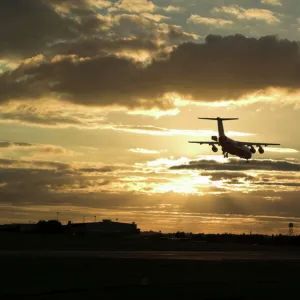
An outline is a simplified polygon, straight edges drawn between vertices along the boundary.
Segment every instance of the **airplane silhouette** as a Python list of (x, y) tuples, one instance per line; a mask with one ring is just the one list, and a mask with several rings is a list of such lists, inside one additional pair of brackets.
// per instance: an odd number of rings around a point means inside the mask
[(223, 121), (230, 120), (238, 120), (238, 118), (222, 118), (219, 117), (215, 118), (197, 118), (199, 119), (212, 120), (216, 120), (218, 123), (218, 129), (219, 137), (215, 136), (211, 137), (213, 141), (189, 141), (189, 143), (199, 143), (200, 145), (205, 144), (212, 146), (212, 151), (215, 152), (219, 151), (216, 145), (221, 146), (224, 157), (228, 157), (228, 154), (234, 155), (245, 159), (249, 160), (252, 156), (252, 154), (256, 153), (256, 149), (252, 146), (257, 146), (260, 154), (264, 154), (264, 149), (261, 147), (263, 146), (267, 147), (269, 145), (279, 145), (281, 144), (268, 143), (264, 143), (242, 142), (233, 140), (227, 137), (224, 132)]

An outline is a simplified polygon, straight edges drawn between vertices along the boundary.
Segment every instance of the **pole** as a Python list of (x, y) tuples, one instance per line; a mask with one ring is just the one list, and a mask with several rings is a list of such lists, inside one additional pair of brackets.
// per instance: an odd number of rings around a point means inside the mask
[(59, 212), (57, 212), (57, 222), (59, 219)]

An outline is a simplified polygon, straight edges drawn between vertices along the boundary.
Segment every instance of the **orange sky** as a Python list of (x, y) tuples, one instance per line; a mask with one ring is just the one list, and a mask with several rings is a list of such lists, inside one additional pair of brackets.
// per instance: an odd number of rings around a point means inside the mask
[[(28, 2), (3, 0), (0, 4), (0, 131), (0, 222), (25, 222), (54, 218), (59, 210), (61, 222), (88, 220), (110, 218), (128, 222), (135, 221), (142, 230), (210, 232), (243, 232), (286, 233), (291, 220), (297, 228), (300, 209), (298, 198), (300, 189), (299, 134), (299, 46), (297, 40), (299, 30), (298, 1), (273, 1), (163, 0), (159, 1), (129, 0), (32, 1)], [(217, 132), (217, 123), (197, 119), (197, 117), (238, 117), (239, 121), (225, 122), (224, 127), (229, 137), (243, 141), (281, 143), (281, 147), (268, 147), (264, 155), (256, 154), (249, 165), (236, 158), (223, 159), (220, 152), (214, 154), (209, 147), (189, 144), (187, 140), (210, 140)]]

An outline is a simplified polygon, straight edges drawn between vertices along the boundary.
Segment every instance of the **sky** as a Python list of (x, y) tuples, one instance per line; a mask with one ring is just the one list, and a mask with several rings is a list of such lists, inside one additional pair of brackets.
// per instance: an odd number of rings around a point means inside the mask
[[(288, 233), (288, 223), (293, 221), (296, 233), (300, 223), (300, 142), (299, 138), (300, 112), (300, 6), (297, 0), (125, 0), (119, 1), (97, 0), (1, 0), (0, 5), (0, 223), (33, 222), (43, 219), (55, 219), (58, 211), (60, 221), (85, 222), (107, 218), (127, 222), (136, 222), (141, 230), (179, 231), (214, 233), (218, 232), (284, 234)], [(211, 140), (211, 136), (217, 134), (217, 122), (196, 119), (197, 117), (239, 117), (237, 121), (224, 122), (225, 131), (230, 138), (242, 141), (280, 143), (280, 146), (267, 147), (263, 155), (256, 153), (250, 163), (233, 157), (224, 159), (220, 152), (213, 153), (208, 145), (189, 144), (188, 140)]]

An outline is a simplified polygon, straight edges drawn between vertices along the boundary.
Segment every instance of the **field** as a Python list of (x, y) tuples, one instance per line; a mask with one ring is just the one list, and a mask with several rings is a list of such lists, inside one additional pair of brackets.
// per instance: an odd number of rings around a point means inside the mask
[(288, 299), (298, 291), (298, 276), (300, 269), (300, 254), (299, 247), (294, 247), (212, 243), (199, 243), (188, 241), (168, 241), (109, 239), (99, 239), (92, 237), (43, 236), (5, 234), (1, 236), (0, 253), (0, 299), (69, 299), (89, 299), (125, 297), (144, 299), (166, 298), (177, 299)]
[(77, 299), (86, 299), (90, 297), (114, 297), (127, 295), (132, 298), (153, 299), (165, 294), (174, 299), (187, 299), (196, 297), (200, 299), (287, 299), (298, 290), (298, 278), (300, 263), (290, 262), (247, 262), (225, 261), (159, 260), (133, 259), (107, 259), (83, 257), (78, 258), (74, 257), (69, 258), (65, 257), (46, 258), (1, 256), (0, 263), (1, 268), (0, 279), (1, 284), (0, 291), (0, 299), (7, 299), (18, 296), (23, 299), (64, 299), (68, 298)]

